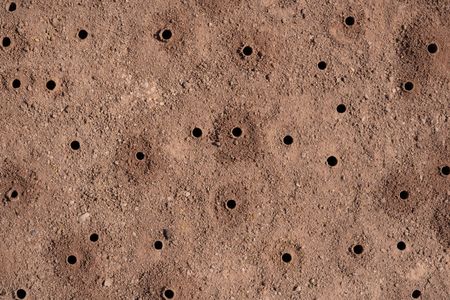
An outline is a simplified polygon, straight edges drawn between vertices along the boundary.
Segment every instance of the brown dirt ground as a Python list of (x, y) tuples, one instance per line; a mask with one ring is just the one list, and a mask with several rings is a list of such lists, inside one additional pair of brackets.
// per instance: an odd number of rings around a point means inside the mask
[(446, 0), (413, 0), (323, 1), (311, 0), (98, 0), (92, 1), (2, 0), (0, 10), (0, 82), (0, 299), (434, 299), (450, 299), (450, 175), (450, 83), (450, 2)]

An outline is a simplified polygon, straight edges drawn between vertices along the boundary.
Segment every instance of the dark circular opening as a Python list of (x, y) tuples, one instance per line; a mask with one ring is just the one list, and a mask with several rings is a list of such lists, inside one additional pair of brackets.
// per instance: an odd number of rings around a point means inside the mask
[(436, 45), (438, 44), (432, 43), (428, 45), (427, 48), (428, 52), (432, 54), (436, 53), (438, 50), (438, 46)]
[(331, 156), (327, 158), (327, 161), (328, 165), (332, 167), (337, 165), (338, 161), (336, 157), (332, 156)]
[(346, 110), (346, 106), (343, 104), (339, 104), (336, 109), (338, 113), (344, 113)]
[(3, 48), (4, 47), (9, 47), (11, 44), (11, 39), (8, 37), (4, 37), (2, 41)]
[(405, 82), (403, 86), (404, 90), (408, 91), (412, 91), (414, 88), (414, 84), (411, 82)]
[(17, 298), (21, 299), (25, 299), (27, 295), (26, 291), (23, 289), (18, 289), (16, 292)]
[(445, 176), (446, 176), (450, 175), (450, 167), (448, 166), (443, 166), (441, 169), (441, 174)]
[(145, 154), (142, 152), (137, 152), (136, 155), (136, 159), (139, 160), (143, 160), (145, 158)]
[(325, 70), (327, 66), (327, 63), (323, 61), (320, 61), (318, 64), (318, 68), (321, 70)]
[(80, 148), (80, 142), (78, 141), (72, 141), (70, 145), (73, 150), (79, 150)]
[(349, 16), (345, 18), (345, 24), (348, 26), (353, 26), (355, 23), (355, 18), (353, 16)]
[(240, 137), (242, 134), (242, 129), (238, 127), (236, 127), (232, 129), (232, 135), (235, 137)]
[(291, 145), (293, 142), (293, 137), (289, 135), (286, 135), (283, 139), (284, 144), (287, 145)]
[(287, 253), (283, 253), (281, 259), (282, 257), (282, 261), (286, 263), (287, 263), (291, 262), (292, 258), (291, 254)]
[(364, 246), (357, 244), (359, 245), (355, 245), (353, 248), (353, 252), (358, 255), (362, 254), (364, 250), (363, 247)]
[(226, 207), (229, 209), (233, 209), (236, 208), (237, 204), (236, 201), (231, 199), (230, 201), (229, 199), (226, 203)]
[(83, 29), (79, 31), (78, 36), (80, 39), (86, 39), (88, 36), (88, 32), (85, 30)]
[(161, 250), (163, 247), (163, 242), (158, 240), (159, 241), (155, 241), (154, 244), (154, 248), (157, 250)]
[(67, 257), (67, 262), (72, 265), (76, 263), (77, 261), (77, 260), (76, 256), (72, 255), (71, 255)]
[(50, 90), (54, 90), (56, 87), (56, 82), (52, 80), (49, 80), (46, 84), (47, 89)]
[(93, 242), (97, 242), (99, 238), (99, 235), (95, 233), (94, 233), (90, 235), (90, 241)]
[(400, 198), (404, 200), (408, 199), (409, 197), (409, 192), (407, 191), (401, 191), (400, 194)]
[(174, 291), (170, 289), (166, 289), (164, 292), (164, 297), (168, 299), (172, 299), (175, 295)]
[(18, 79), (14, 79), (12, 83), (13, 88), (17, 89), (20, 88), (21, 84), (21, 81)]
[(397, 243), (397, 248), (402, 251), (406, 249), (406, 244), (402, 241), (401, 241)]
[(416, 298), (415, 299), (420, 297), (421, 295), (421, 291), (419, 290), (414, 290), (412, 293), (412, 298)]
[(17, 7), (16, 3), (12, 2), (12, 4), (11, 2), (8, 8), (9, 11), (11, 12), (15, 11)]
[(253, 50), (251, 46), (245, 46), (244, 48), (243, 46), (242, 52), (244, 56), (249, 56), (253, 54)]
[(14, 189), (11, 193), (11, 198), (13, 198), (13, 199), (18, 197), (19, 195), (17, 191), (15, 190)]
[(202, 135), (202, 131), (201, 129), (196, 127), (196, 129), (195, 127), (192, 131), (192, 135), (197, 138), (200, 138)]
[(161, 34), (161, 38), (164, 40), (168, 40), (171, 39), (172, 35), (172, 31), (169, 29), (166, 29), (162, 30)]

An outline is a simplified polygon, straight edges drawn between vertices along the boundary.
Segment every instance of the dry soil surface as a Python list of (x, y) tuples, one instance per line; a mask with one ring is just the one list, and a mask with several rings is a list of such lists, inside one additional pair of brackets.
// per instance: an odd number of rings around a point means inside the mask
[(14, 2), (2, 0), (0, 10), (0, 201), (0, 299), (412, 299), (450, 299), (450, 0), (148, 0), (18, 0)]

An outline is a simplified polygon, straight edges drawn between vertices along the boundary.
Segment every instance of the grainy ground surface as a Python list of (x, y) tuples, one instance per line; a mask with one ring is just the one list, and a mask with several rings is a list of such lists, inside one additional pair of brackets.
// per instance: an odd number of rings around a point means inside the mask
[(1, 1), (0, 13), (0, 77), (0, 299), (434, 299), (450, 299), (450, 175), (450, 2), (445, 0), (371, 0), (367, 1), (269, 0), (189, 0)]

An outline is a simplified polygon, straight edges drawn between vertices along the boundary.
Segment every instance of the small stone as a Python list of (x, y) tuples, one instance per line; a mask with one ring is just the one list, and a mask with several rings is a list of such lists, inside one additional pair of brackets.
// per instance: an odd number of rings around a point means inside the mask
[(111, 278), (106, 278), (103, 283), (103, 286), (106, 287), (110, 287), (112, 285), (113, 281)]
[(83, 214), (79, 217), (79, 222), (82, 223), (83, 223), (90, 220), (90, 213), (87, 212)]

